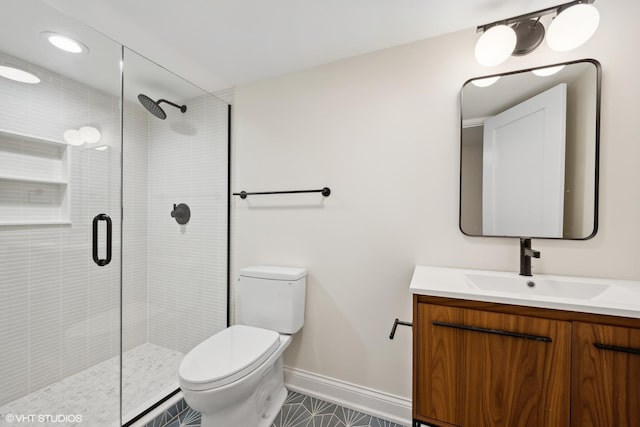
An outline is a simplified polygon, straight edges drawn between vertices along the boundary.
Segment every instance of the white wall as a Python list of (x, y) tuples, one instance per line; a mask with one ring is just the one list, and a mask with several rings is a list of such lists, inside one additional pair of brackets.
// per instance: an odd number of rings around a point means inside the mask
[(640, 63), (633, 41), (640, 39), (640, 29), (634, 21), (640, 10), (637, 0), (597, 1), (601, 16), (600, 29), (588, 44), (568, 54), (553, 53), (544, 45), (528, 57), (512, 58), (500, 67), (485, 69), (474, 62), (473, 51), (478, 35), (472, 29), (362, 56), (237, 88), (235, 97), (232, 191), (331, 187), (332, 195), (323, 201), (321, 196), (275, 196), (232, 201), (233, 275), (243, 266), (260, 263), (304, 266), (309, 268), (306, 323), (286, 354), (286, 365), (402, 396), (411, 395), (411, 342), (409, 329), (400, 329), (394, 342), (387, 339), (393, 318), (411, 319), (411, 296), (407, 289), (415, 264), (517, 271), (519, 242), (515, 239), (464, 237), (458, 229), (459, 143), (459, 91), (467, 78), (587, 57), (597, 58), (603, 65), (600, 197), (600, 228), (596, 237), (588, 241), (534, 240), (534, 247), (542, 252), (542, 259), (534, 261), (534, 272), (631, 279), (640, 279), (640, 248), (636, 242), (640, 231), (640, 195), (636, 187), (640, 179), (640, 129), (636, 123), (640, 84), (637, 74)]

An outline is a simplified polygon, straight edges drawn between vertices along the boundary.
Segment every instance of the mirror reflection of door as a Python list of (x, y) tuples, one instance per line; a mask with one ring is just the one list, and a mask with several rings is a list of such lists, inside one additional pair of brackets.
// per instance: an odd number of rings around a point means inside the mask
[(484, 121), (482, 216), (482, 235), (504, 236), (517, 235), (521, 236), (562, 237), (563, 231), (567, 85), (562, 83)]
[[(597, 61), (589, 59), (505, 73), (490, 86), (475, 85), (475, 80), (485, 80), (487, 76), (470, 79), (463, 85), (461, 94), (460, 173), (460, 200), (459, 223), (460, 230), (467, 236), (492, 236), (574, 239), (590, 239), (597, 231), (598, 203), (598, 163), (601, 67)], [(484, 129), (486, 118), (497, 121), (503, 113), (555, 87), (561, 84), (566, 85), (566, 103), (564, 169), (564, 176), (558, 175), (557, 189), (564, 185), (563, 196), (543, 186), (540, 194), (550, 197), (553, 193), (558, 196), (557, 202), (563, 201), (563, 223), (552, 231), (543, 228), (542, 232), (525, 222), (522, 229), (508, 228), (516, 220), (523, 220), (527, 215), (539, 223), (545, 223), (539, 216), (533, 215), (536, 210), (525, 203), (533, 203), (535, 189), (532, 185), (550, 177), (543, 166), (526, 168), (533, 156), (529, 153), (514, 157), (515, 164), (511, 166), (504, 164), (494, 171), (493, 180), (503, 178), (507, 181), (494, 183), (492, 191), (503, 187), (524, 191), (502, 197), (502, 201), (511, 200), (514, 206), (504, 206), (504, 214), (509, 222), (502, 225), (496, 221), (500, 212), (493, 212), (494, 228), (483, 226), (484, 177)], [(510, 133), (518, 135), (516, 143), (524, 143), (519, 137), (532, 139), (543, 133), (541, 126), (527, 124), (527, 120), (534, 120), (524, 112), (521, 117), (515, 116), (496, 126), (495, 136), (499, 139)], [(541, 74), (535, 70), (550, 68), (557, 70), (554, 74)], [(527, 199), (523, 201), (517, 197), (526, 195)], [(507, 149), (517, 147), (513, 145), (502, 147)], [(560, 216), (560, 206), (554, 212)], [(504, 161), (506, 153), (499, 153)]]

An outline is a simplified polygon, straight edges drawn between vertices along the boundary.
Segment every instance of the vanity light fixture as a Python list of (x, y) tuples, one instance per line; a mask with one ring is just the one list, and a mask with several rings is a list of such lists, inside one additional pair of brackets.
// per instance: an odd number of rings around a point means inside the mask
[[(475, 54), (477, 61), (483, 66), (495, 66), (501, 64), (510, 56), (520, 56), (527, 55), (538, 47), (547, 34), (547, 43), (551, 49), (562, 52), (571, 50), (584, 44), (595, 32), (599, 23), (599, 14), (597, 10), (592, 4), (596, 0), (577, 0), (526, 14), (494, 22), (477, 27), (477, 31), (483, 33), (476, 43)], [(547, 33), (541, 19), (545, 15), (554, 15)]]
[(495, 77), (490, 77), (479, 79), (475, 79), (471, 81), (472, 84), (478, 87), (484, 88), (492, 85), (499, 80), (500, 76), (493, 76)]
[(84, 144), (84, 141), (80, 135), (79, 131), (75, 129), (69, 129), (64, 132), (63, 137), (65, 142), (70, 145), (75, 146), (80, 146)]
[(64, 132), (63, 137), (67, 144), (75, 146), (79, 146), (83, 145), (87, 143), (91, 144), (99, 142), (101, 138), (101, 132), (96, 128), (92, 126), (82, 126), (79, 130), (75, 129), (69, 129)]
[(68, 36), (58, 33), (49, 31), (41, 32), (41, 36), (50, 43), (57, 48), (67, 52), (76, 54), (81, 53), (88, 53), (89, 50), (88, 47), (81, 42)]
[(540, 76), (542, 77), (554, 75), (560, 71), (565, 68), (565, 65), (558, 65), (560, 66), (556, 66), (541, 68), (535, 69), (531, 71), (534, 75)]
[(563, 52), (572, 50), (580, 46), (590, 39), (595, 32), (599, 24), (599, 12), (593, 5), (582, 3), (567, 8), (561, 11), (551, 23), (547, 37), (547, 43), (550, 48), (556, 51)]
[(516, 45), (517, 39), (516, 32), (509, 25), (500, 24), (492, 27), (483, 32), (475, 47), (475, 57), (480, 64), (486, 66), (495, 66), (500, 64), (506, 60), (512, 53)]
[(101, 134), (99, 130), (92, 126), (84, 126), (79, 129), (79, 133), (84, 142), (90, 143), (94, 143), (98, 142), (101, 138)]
[(41, 80), (35, 75), (24, 70), (12, 67), (6, 66), (0, 66), (0, 76), (11, 80), (23, 83), (34, 84), (40, 83)]

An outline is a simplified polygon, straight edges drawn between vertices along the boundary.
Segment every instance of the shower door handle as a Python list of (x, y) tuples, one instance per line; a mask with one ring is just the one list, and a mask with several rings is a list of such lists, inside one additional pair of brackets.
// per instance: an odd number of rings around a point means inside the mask
[[(110, 217), (106, 214), (99, 214), (94, 217), (93, 221), (92, 244), (92, 253), (94, 262), (99, 266), (105, 266), (111, 262), (112, 254), (112, 222)], [(107, 230), (106, 237), (106, 258), (101, 260), (98, 256), (98, 225), (99, 221), (106, 221)]]

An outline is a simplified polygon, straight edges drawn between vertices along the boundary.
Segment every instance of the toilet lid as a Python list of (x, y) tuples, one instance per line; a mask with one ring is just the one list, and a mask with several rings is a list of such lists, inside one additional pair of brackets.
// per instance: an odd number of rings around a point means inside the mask
[(280, 342), (278, 333), (274, 331), (260, 328), (242, 325), (234, 325), (218, 333), (199, 344), (184, 357), (179, 368), (179, 374), (181, 386), (192, 390), (204, 390), (218, 387), (232, 382), (250, 373), (265, 361), (277, 348)]

